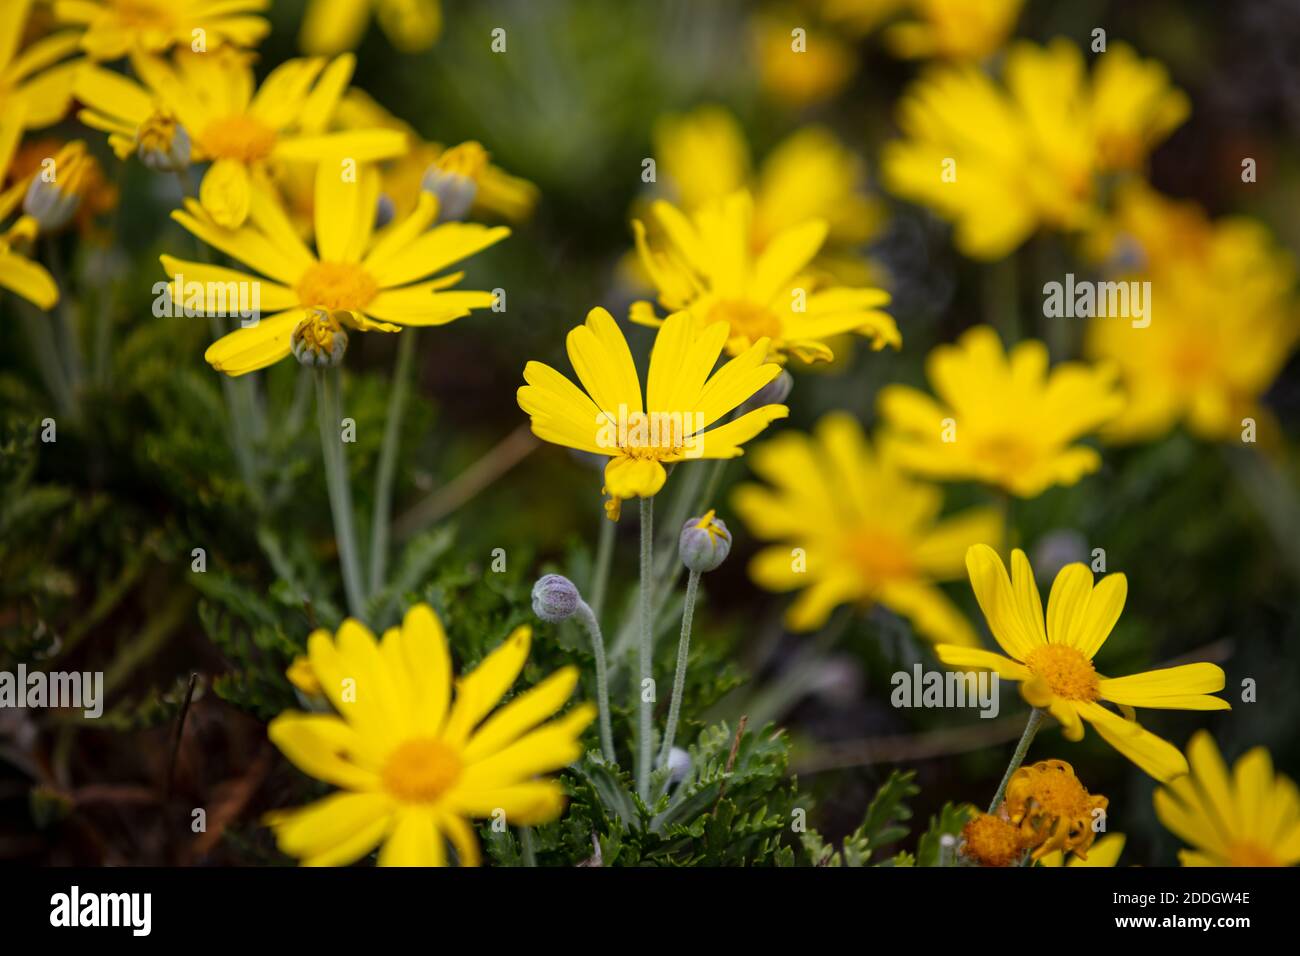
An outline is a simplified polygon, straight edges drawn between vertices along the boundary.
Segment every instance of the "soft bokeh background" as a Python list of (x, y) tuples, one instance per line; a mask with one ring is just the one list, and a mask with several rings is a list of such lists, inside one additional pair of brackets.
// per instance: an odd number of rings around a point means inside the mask
[[(47, 862), (254, 862), (276, 860), (254, 821), (297, 782), (270, 747), (250, 701), (283, 702), (288, 690), (271, 664), (283, 648), (213, 644), (214, 602), (222, 577), (281, 607), (295, 603), (269, 553), (337, 588), (310, 407), (292, 406), (298, 367), (283, 362), (266, 377), (271, 402), (294, 412), (272, 423), (280, 492), (273, 524), (253, 523), (224, 438), (218, 376), (202, 362), (207, 323), (152, 318), (150, 304), (161, 251), (188, 253), (188, 239), (164, 216), (175, 187), (130, 164), (118, 239), (67, 250), (86, 274), (106, 277), (83, 308), (113, 310), (112, 348), (101, 350), (83, 420), (61, 424), (57, 446), (35, 446), (30, 437), (46, 406), (16, 322), (0, 320), (0, 386), (4, 453), (0, 460), (0, 662), (51, 653), (61, 666), (108, 671), (110, 716), (93, 724), (0, 711), (0, 856)], [(631, 244), (629, 210), (648, 193), (640, 174), (656, 117), (703, 103), (724, 104), (741, 119), (756, 157), (807, 121), (827, 124), (876, 171), (880, 145), (897, 134), (892, 107), (918, 66), (892, 58), (872, 36), (854, 45), (858, 68), (845, 90), (824, 103), (796, 108), (771, 101), (760, 88), (750, 31), (756, 4), (678, 0), (446, 0), (444, 36), (428, 54), (400, 55), (372, 28), (359, 50), (355, 83), (427, 137), (445, 143), (478, 138), (501, 166), (538, 184), (542, 199), (533, 219), (469, 266), (468, 288), (506, 288), (507, 313), (484, 313), (420, 336), (416, 402), (407, 410), (397, 511), (414, 507), (486, 456), (489, 481), (461, 480), (473, 496), (450, 516), (456, 536), (441, 565), (481, 579), (495, 547), (507, 549), (518, 593), (548, 560), (564, 567), (587, 560), (602, 519), (599, 474), (555, 446), (533, 448), (514, 397), (526, 359), (565, 367), (563, 335), (597, 303), (622, 317), (635, 292), (622, 265)], [(1251, 450), (1205, 444), (1179, 431), (1155, 443), (1105, 451), (1102, 471), (1014, 508), (1018, 537), (1034, 556), (1100, 546), (1129, 579), (1129, 603), (1106, 649), (1102, 669), (1118, 675), (1182, 659), (1216, 660), (1227, 672), (1232, 714), (1146, 713), (1144, 723), (1181, 747), (1196, 727), (1210, 726), (1228, 758), (1263, 743), (1281, 770), (1300, 776), (1300, 526), (1296, 510), (1300, 361), (1293, 359), (1267, 397), (1286, 434), (1273, 469), (1260, 470)], [(711, 708), (717, 718), (760, 713), (790, 727), (800, 788), (815, 798), (814, 822), (831, 838), (856, 827), (869, 797), (894, 765), (918, 770), (920, 819), (950, 800), (987, 801), (1023, 724), (1024, 707), (1013, 687), (1004, 691), (1002, 718), (890, 708), (890, 674), (932, 657), (888, 611), (840, 614), (827, 635), (786, 635), (779, 624), (785, 599), (758, 591), (743, 570), (755, 544), (733, 520), (738, 545), (725, 567), (707, 578), (697, 637), (745, 674), (742, 686)], [(1300, 20), (1290, 2), (1028, 2), (1016, 34), (1038, 40), (1064, 34), (1084, 43), (1094, 25), (1164, 63), (1193, 102), (1192, 116), (1153, 155), (1150, 178), (1165, 194), (1195, 199), (1211, 212), (1257, 216), (1290, 249), (1300, 240)], [(905, 347), (897, 354), (856, 349), (832, 368), (798, 375), (788, 428), (805, 429), (828, 409), (847, 409), (869, 426), (882, 383), (920, 383), (927, 350), (979, 321), (1006, 328), (1009, 316), (990, 313), (996, 269), (961, 258), (938, 220), (877, 190), (889, 215), (869, 254), (886, 273)], [(1151, 781), (1090, 734), (1074, 745), (1049, 726), (1031, 754), (1068, 759), (1091, 790), (1110, 797), (1110, 828), (1129, 834), (1125, 864), (1173, 864), (1178, 842), (1154, 820)], [(176, 704), (189, 672), (202, 674), (176, 784), (210, 805), (211, 845), (178, 851), (150, 804), (166, 765)], [(393, 341), (356, 335), (347, 358), (349, 411), (359, 423), (350, 463), (362, 502), (377, 455)], [(1063, 252), (1060, 238), (1039, 235), (1018, 253), (1015, 298), (1020, 332), (1074, 347), (1079, 330), (1045, 328), (1038, 265)], [(300, 3), (278, 2), (258, 72), (296, 53)], [(635, 521), (622, 521), (615, 570), (616, 598), (635, 582)], [(196, 582), (188, 554), (198, 545), (221, 573)], [(966, 584), (948, 590), (982, 628)], [(1241, 183), (1241, 156), (1258, 159), (1259, 182)], [(1258, 703), (1237, 703), (1242, 679), (1258, 681)], [(507, 27), (508, 54), (490, 51), (490, 30)], [(949, 505), (981, 499), (978, 489), (953, 486)], [(629, 326), (634, 353), (646, 353), (651, 333)], [(747, 475), (743, 458), (729, 466), (728, 484)], [(775, 13), (800, 23), (798, 4)]]

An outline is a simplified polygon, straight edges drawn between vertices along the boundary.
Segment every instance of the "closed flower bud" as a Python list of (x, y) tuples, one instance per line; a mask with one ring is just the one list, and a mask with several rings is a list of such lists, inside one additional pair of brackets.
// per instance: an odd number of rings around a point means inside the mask
[(49, 234), (60, 230), (72, 220), (81, 202), (81, 190), (92, 173), (93, 159), (87, 155), (84, 143), (78, 141), (65, 145), (54, 158), (42, 163), (40, 171), (33, 176), (23, 199), (23, 212), (35, 222), (40, 234)]
[(433, 194), (439, 201), (438, 220), (442, 222), (463, 220), (468, 214), (477, 194), (479, 179), (487, 165), (488, 154), (479, 143), (470, 141), (444, 151), (428, 168), (422, 178), (421, 188)]
[(569, 618), (577, 611), (582, 599), (577, 587), (566, 577), (556, 574), (547, 574), (536, 581), (532, 593), (532, 604), (534, 611), (539, 618), (551, 623), (558, 623)]
[(348, 336), (337, 316), (323, 309), (315, 309), (296, 326), (291, 336), (291, 351), (300, 364), (308, 367), (321, 368), (335, 367), (341, 363), (348, 345)]
[(716, 569), (727, 557), (731, 544), (731, 534), (722, 520), (715, 517), (715, 511), (710, 510), (703, 517), (687, 519), (679, 538), (679, 551), (682, 562), (690, 570), (696, 572), (707, 572)]
[(136, 153), (143, 165), (156, 172), (173, 173), (187, 169), (191, 160), (191, 140), (185, 128), (170, 114), (156, 113), (141, 123), (136, 133)]
[(792, 376), (783, 368), (774, 379), (757, 392), (741, 406), (737, 414), (742, 414), (772, 404), (784, 404), (791, 392), (794, 384)]
[(674, 785), (683, 782), (689, 774), (692, 768), (692, 762), (687, 751), (681, 748), (673, 746), (670, 751), (667, 762), (667, 766), (669, 770), (669, 783)]

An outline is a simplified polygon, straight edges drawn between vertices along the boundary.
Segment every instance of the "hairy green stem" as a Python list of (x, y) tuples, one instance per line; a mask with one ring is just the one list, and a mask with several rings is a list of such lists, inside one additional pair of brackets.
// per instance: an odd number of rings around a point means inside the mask
[(354, 525), (351, 490), (340, 430), (341, 417), (340, 372), (335, 368), (316, 370), (316, 381), (318, 420), (328, 491), (346, 597), (351, 615), (361, 620), (364, 607), (364, 595)]
[(639, 757), (637, 763), (637, 788), (642, 800), (648, 802), (652, 754), (652, 739), (653, 693), (647, 694), (648, 687), (653, 687), (652, 663), (653, 631), (652, 627), (653, 551), (653, 496), (640, 498), (640, 520), (639, 645), (639, 679), (637, 692), (639, 700)]
[(661, 767), (667, 764), (673, 744), (683, 696), (689, 650), (691, 631), (701, 573), (692, 569), (688, 576), (683, 607), (682, 620), (671, 701), (658, 763)]
[(391, 505), (402, 419), (409, 391), (416, 333), (414, 329), (406, 329), (398, 335), (398, 351), (389, 400), (384, 434), (376, 476), (369, 557), (369, 593), (373, 595), (383, 587), (385, 577), (391, 525)]
[(519, 829), (522, 862), (525, 867), (536, 867), (536, 861), (532, 828), (529, 826), (521, 826)]
[(577, 615), (591, 638), (595, 662), (600, 734), (602, 753), (608, 763), (612, 763), (616, 760), (612, 732), (612, 727), (608, 691), (607, 664), (603, 637), (598, 620), (591, 606), (579, 598)]
[(988, 814), (994, 814), (1002, 802), (1011, 777), (1023, 762), (1031, 744), (1046, 715), (1046, 711), (1040, 708), (1034, 708), (1030, 713), (1026, 727), (989, 807)]

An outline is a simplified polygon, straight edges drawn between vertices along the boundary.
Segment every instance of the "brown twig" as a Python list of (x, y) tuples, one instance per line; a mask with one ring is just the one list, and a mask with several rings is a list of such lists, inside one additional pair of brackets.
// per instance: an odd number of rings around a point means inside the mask
[(717, 808), (726, 792), (727, 777), (732, 773), (737, 756), (740, 743), (747, 726), (748, 716), (743, 714), (739, 719), (736, 733), (731, 746), (727, 763), (724, 772), (724, 778), (720, 786), (718, 795), (709, 815), (715, 814)]
[(514, 467), (540, 445), (540, 441), (533, 435), (527, 424), (519, 426), (453, 480), (408, 509), (395, 520), (393, 530), (394, 538), (405, 539), (422, 528), (430, 526), (458, 509)]
[(165, 792), (165, 802), (170, 802), (173, 790), (175, 771), (186, 719), (192, 700), (198, 677), (197, 673), (191, 672), (185, 695), (178, 716), (170, 753)]

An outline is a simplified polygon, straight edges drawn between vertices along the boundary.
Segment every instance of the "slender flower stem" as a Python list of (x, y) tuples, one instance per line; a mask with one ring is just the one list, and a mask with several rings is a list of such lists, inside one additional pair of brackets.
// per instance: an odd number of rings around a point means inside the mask
[(598, 620), (591, 606), (580, 598), (576, 614), (586, 629), (592, 641), (595, 662), (601, 745), (603, 755), (608, 763), (613, 763), (615, 759), (608, 691), (606, 656), (603, 637)]
[(19, 306), (24, 328), (30, 342), (37, 361), (37, 366), (46, 388), (53, 399), (59, 415), (75, 419), (75, 402), (64, 363), (58, 352), (50, 317), (24, 301), (20, 301)]
[[(59, 337), (62, 341), (60, 351), (72, 395), (76, 400), (84, 375), (84, 367), (80, 340), (76, 324), (70, 312), (71, 307), (69, 295), (62, 295), (55, 309), (55, 316)], [(52, 236), (47, 238), (44, 243), (50, 272), (59, 289), (68, 291), (71, 287), (57, 240)]]
[[(243, 479), (258, 509), (263, 508), (265, 503), (260, 477), (254, 436), (265, 430), (258, 424), (261, 412), (253, 391), (254, 379), (251, 374), (235, 378), (222, 374), (222, 387), (229, 423), (229, 440)], [(197, 189), (187, 170), (180, 170), (175, 174), (183, 196), (197, 198)], [(195, 235), (196, 261), (206, 265), (216, 265), (212, 250)], [(228, 330), (218, 315), (208, 315), (210, 331), (215, 341), (225, 336)], [(179, 292), (183, 298), (184, 290), (180, 288)]]
[(667, 575), (676, 552), (674, 536), (678, 534), (686, 519), (701, 512), (691, 510), (695, 505), (704, 477), (703, 462), (683, 462), (674, 468), (674, 473), (680, 473), (668, 511), (667, 521), (661, 521), (661, 534), (665, 536), (665, 547), (656, 564), (655, 572), (656, 580), (661, 580)]
[(369, 558), (369, 594), (375, 594), (384, 585), (391, 524), (391, 504), (402, 418), (409, 391), (416, 333), (414, 329), (406, 329), (398, 335), (398, 351), (389, 400), (382, 446), (376, 476)]
[(536, 862), (532, 828), (529, 826), (520, 826), (519, 831), (522, 861), (525, 867), (536, 867)]
[(1034, 708), (1030, 713), (1026, 727), (989, 807), (988, 814), (994, 814), (1002, 802), (1011, 777), (1023, 762), (1031, 744), (1046, 715), (1046, 711), (1040, 708)]
[(671, 702), (658, 762), (659, 767), (666, 765), (672, 749), (684, 691), (691, 631), (701, 572), (692, 570), (688, 576), (683, 607), (682, 621)]
[(328, 491), (347, 602), (352, 616), (361, 620), (364, 604), (361, 571), (353, 522), (352, 498), (344, 451), (339, 430), (342, 419), (340, 393), (340, 371), (336, 368), (316, 370), (316, 381), (318, 420)]
[(720, 458), (713, 461), (705, 488), (703, 493), (696, 503), (695, 509), (691, 514), (700, 514), (707, 510), (716, 494), (728, 464), (728, 459)]
[(637, 692), (639, 696), (639, 758), (637, 764), (637, 780), (638, 792), (643, 801), (648, 801), (652, 754), (652, 722), (653, 694), (647, 695), (647, 683), (652, 681), (652, 655), (653, 633), (652, 623), (653, 555), (653, 496), (640, 498), (640, 557), (639, 612), (640, 637), (639, 644), (639, 679)]
[(589, 592), (592, 596), (591, 607), (594, 614), (598, 619), (602, 613), (606, 595), (616, 535), (617, 524), (602, 514), (600, 521), (600, 531), (591, 584)]

